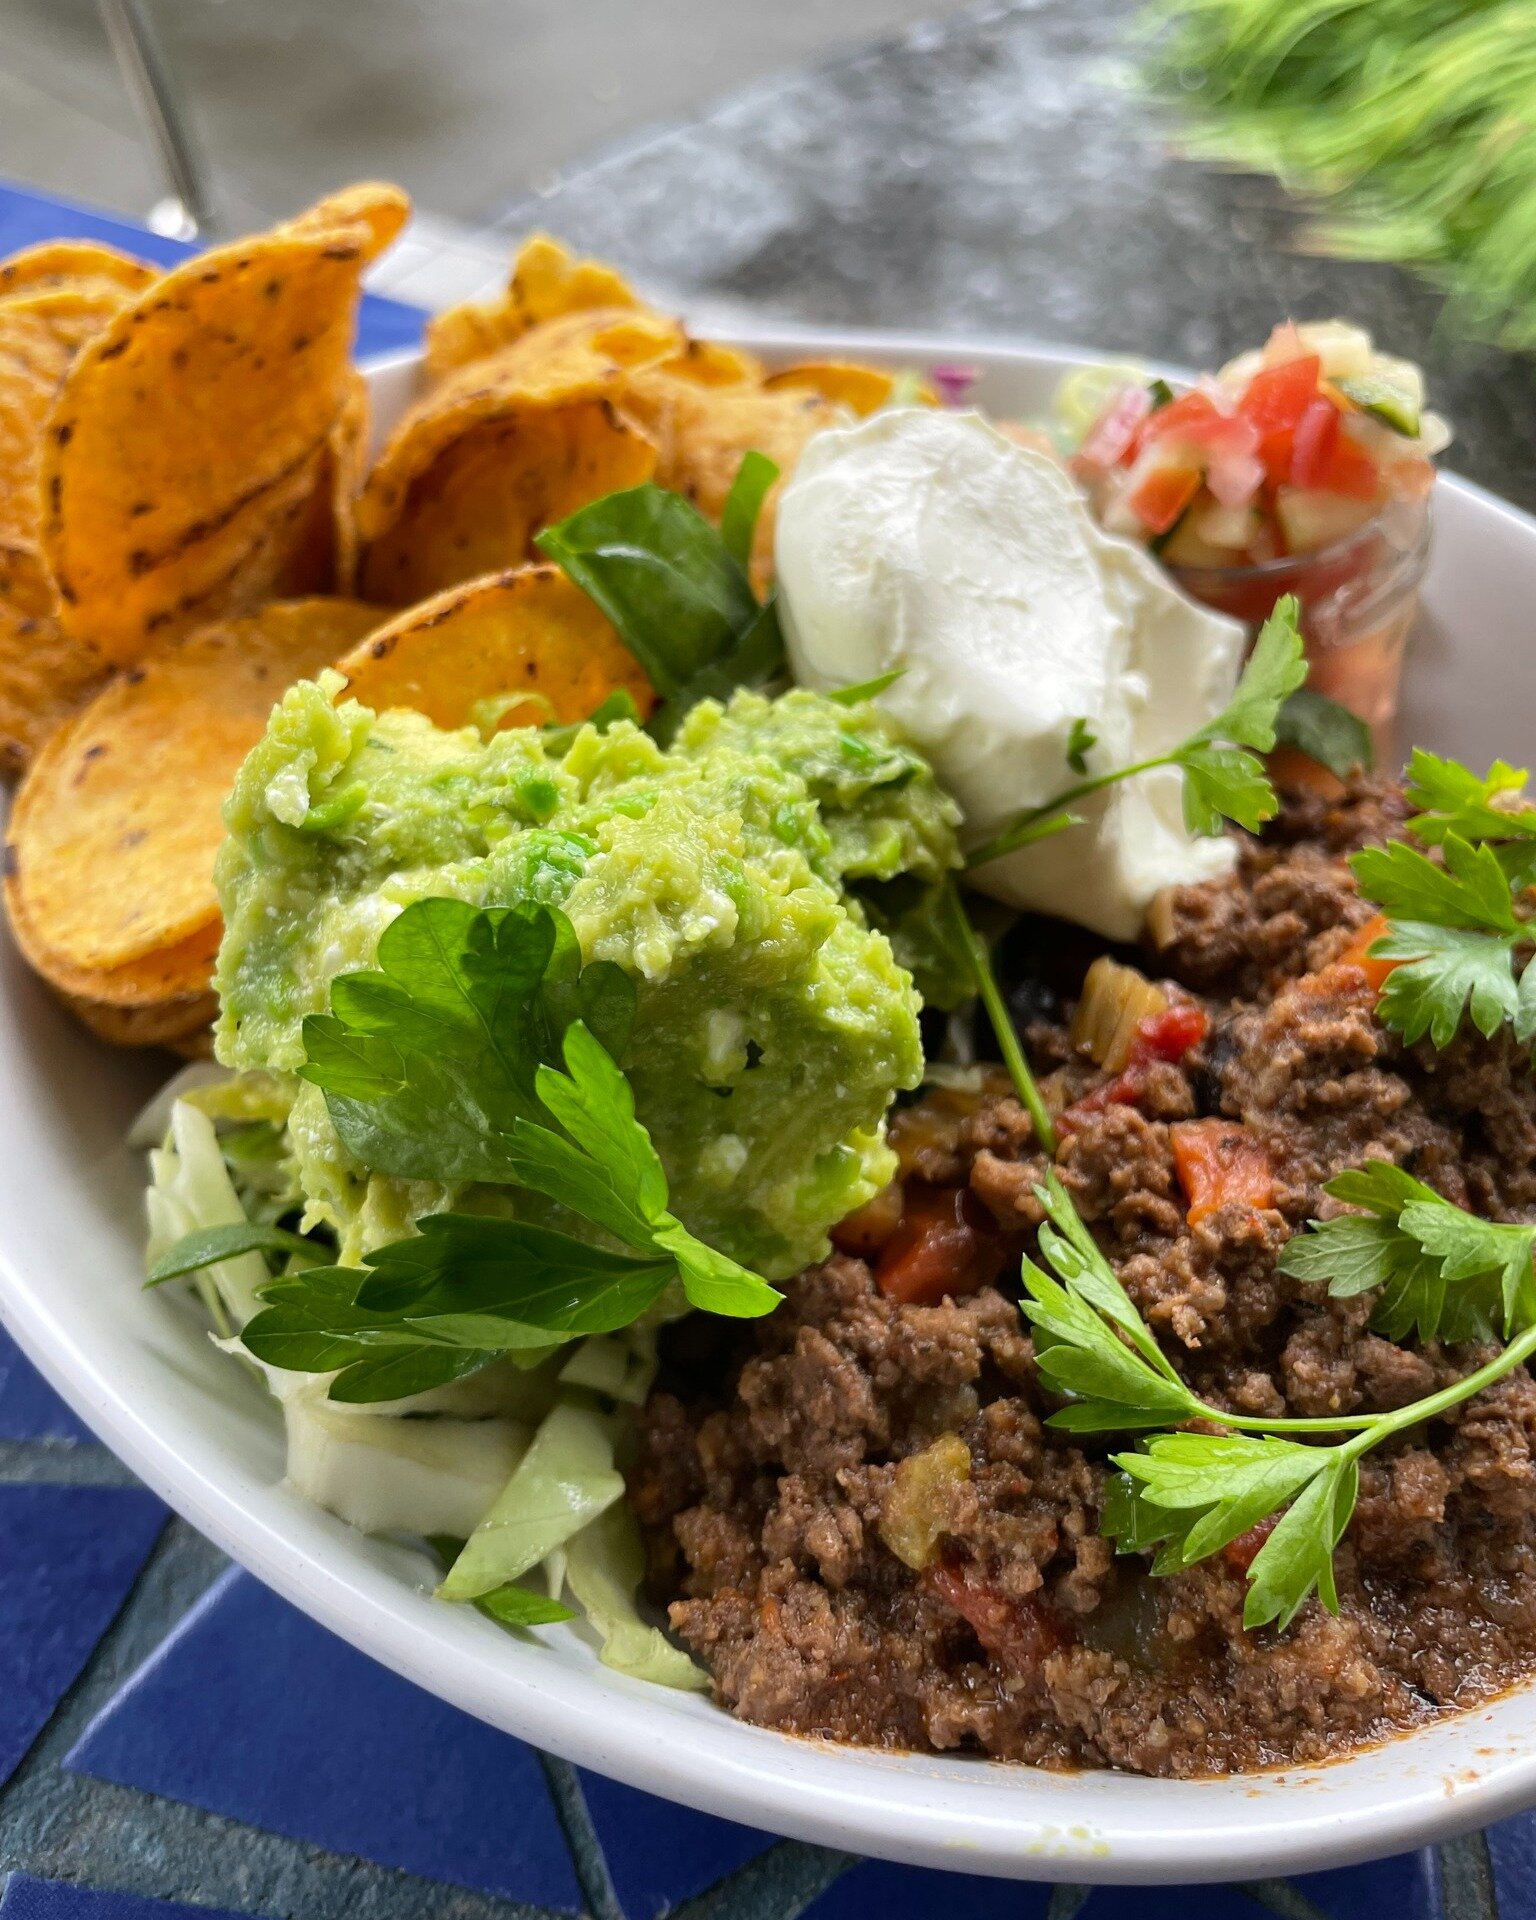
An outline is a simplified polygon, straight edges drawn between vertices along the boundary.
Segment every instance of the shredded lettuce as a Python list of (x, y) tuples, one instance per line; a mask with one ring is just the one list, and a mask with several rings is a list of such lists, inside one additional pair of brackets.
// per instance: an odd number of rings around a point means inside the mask
[(544, 1419), (532, 1443), (439, 1588), (441, 1598), (470, 1601), (523, 1575), (624, 1496), (624, 1481), (614, 1464), (616, 1421), (591, 1406), (570, 1401), (557, 1404)]
[(614, 1505), (570, 1540), (566, 1548), (565, 1582), (602, 1639), (599, 1658), (608, 1667), (637, 1679), (682, 1690), (708, 1691), (710, 1680), (686, 1653), (671, 1644), (660, 1630), (640, 1619), (634, 1600), (644, 1571), (643, 1548), (634, 1516), (627, 1506)]

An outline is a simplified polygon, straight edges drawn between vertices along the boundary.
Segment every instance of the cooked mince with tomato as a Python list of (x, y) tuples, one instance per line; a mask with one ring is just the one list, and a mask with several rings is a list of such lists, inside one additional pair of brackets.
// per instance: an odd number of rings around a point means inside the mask
[(1156, 1550), (1107, 1537), (1116, 1467), (1137, 1436), (1048, 1426), (1068, 1400), (1041, 1372), (1039, 1334), (1020, 1313), (1020, 1256), (1041, 1260), (1042, 1184), (1051, 1168), (1177, 1375), (1210, 1408), (1263, 1423), (1392, 1416), (1458, 1382), (1501, 1352), (1497, 1318), (1456, 1320), (1453, 1261), (1440, 1278), (1441, 1320), (1406, 1288), (1345, 1290), (1281, 1270), (1282, 1250), (1309, 1237), (1308, 1222), (1370, 1219), (1323, 1189), (1348, 1170), (1386, 1162), (1485, 1222), (1536, 1222), (1536, 1083), (1518, 1023), (1461, 1021), (1453, 1035), (1407, 1040), (1381, 1017), (1391, 962), (1372, 955), (1383, 926), (1346, 857), (1402, 838), (1409, 809), (1398, 785), (1362, 777), (1331, 798), (1295, 791), (1226, 877), (1160, 895), (1141, 947), (1111, 952), (1060, 922), (1026, 918), (1003, 942), (997, 968), (1058, 1135), (1052, 1161), (1000, 1064), (939, 1067), (890, 1125), (900, 1178), (834, 1232), (835, 1254), (787, 1283), (785, 1306), (747, 1329), (698, 1315), (669, 1328), (630, 1486), (649, 1541), (652, 1590), (729, 1710), (764, 1727), (864, 1744), (1182, 1777), (1317, 1760), (1484, 1698), (1529, 1671), (1536, 1648), (1536, 1382), (1523, 1364), (1436, 1415), (1388, 1432), (1358, 1460), (1358, 1493), (1331, 1561), (1338, 1613), (1311, 1594), (1287, 1624), (1243, 1624), (1253, 1563), (1277, 1527), (1274, 1510), (1190, 1565), (1154, 1572)]

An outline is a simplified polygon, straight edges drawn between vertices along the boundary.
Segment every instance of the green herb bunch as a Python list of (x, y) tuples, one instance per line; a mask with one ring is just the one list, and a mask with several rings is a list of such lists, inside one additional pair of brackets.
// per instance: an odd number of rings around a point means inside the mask
[(1447, 287), (1464, 322), (1515, 347), (1536, 345), (1536, 7), (1527, 0), (1156, 0), (1146, 18), (1157, 48), (1149, 69), (1154, 88), (1197, 116), (1184, 144), (1192, 155), (1278, 176), (1287, 187), (1321, 207), (1307, 241), (1321, 252), (1407, 264)]

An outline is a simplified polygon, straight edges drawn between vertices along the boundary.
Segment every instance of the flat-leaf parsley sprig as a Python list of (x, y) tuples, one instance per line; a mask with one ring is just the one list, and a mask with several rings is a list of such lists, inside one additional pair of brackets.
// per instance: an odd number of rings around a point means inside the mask
[(1536, 810), (1518, 800), (1527, 772), (1497, 761), (1482, 778), (1456, 762), (1416, 749), (1411, 758), (1406, 794), (1416, 811), (1406, 826), (1420, 847), (1403, 840), (1359, 851), (1349, 861), (1362, 895), (1384, 909), (1387, 930), (1369, 947), (1370, 956), (1394, 963), (1382, 987), (1378, 1010), (1383, 1021), (1411, 1043), (1427, 1035), (1438, 1049), (1449, 1045), (1467, 1015), (1486, 1038), (1508, 1023), (1521, 1043), (1536, 1041), (1536, 974), (1530, 967), (1529, 889), (1536, 879)]
[[(1083, 778), (1042, 804), (1024, 810), (966, 859), (972, 869), (1082, 822), (1073, 805), (1108, 787), (1159, 768), (1176, 766), (1183, 775), (1185, 820), (1191, 832), (1207, 836), (1219, 834), (1228, 819), (1254, 832), (1276, 812), (1277, 802), (1259, 755), (1275, 747), (1277, 719), (1288, 698), (1303, 684), (1307, 673), (1295, 596), (1282, 597), (1263, 626), (1229, 704), (1218, 716), (1171, 750), (1119, 768)], [(1085, 723), (1077, 722), (1071, 732), (1067, 758), (1075, 771), (1084, 772), (1087, 752), (1095, 742)]]
[(1376, 1290), (1371, 1322), (1374, 1329), (1395, 1342), (1411, 1335), (1457, 1341), (1494, 1338), (1499, 1328), (1506, 1339), (1536, 1320), (1536, 1280), (1532, 1264), (1536, 1226), (1491, 1222), (1470, 1214), (1389, 1161), (1373, 1160), (1328, 1182), (1324, 1190), (1339, 1201), (1365, 1211), (1314, 1223), (1312, 1232), (1291, 1238), (1277, 1261), (1281, 1271), (1304, 1280), (1325, 1282), (1331, 1295), (1342, 1298)]
[[(556, 1202), (577, 1232), (489, 1213), (442, 1213), (418, 1221), (420, 1232), (364, 1255), (362, 1268), (316, 1267), (274, 1278), (241, 1337), (254, 1357), (276, 1368), (334, 1374), (332, 1399), (367, 1402), (401, 1398), (466, 1376), (498, 1357), (628, 1327), (675, 1284), (693, 1307), (738, 1318), (768, 1314), (782, 1297), (764, 1279), (695, 1237), (668, 1208), (668, 1181), (618, 1063), (633, 1013), (633, 987), (621, 970), (604, 962), (585, 966), (566, 917), (549, 908), (476, 908), (442, 897), (406, 907), (378, 941), (377, 967), (333, 980), (330, 1013), (305, 1020), (306, 1079), (322, 1089), (339, 1137), (365, 1167), (404, 1178), (517, 1189)], [(203, 1238), (173, 1249), (153, 1278), (168, 1278), (230, 1251)], [(301, 1253), (305, 1242), (271, 1235), (247, 1242), (265, 1251)]]
[[(1291, 1243), (1281, 1267), (1345, 1295), (1381, 1287), (1380, 1307), (1404, 1333), (1412, 1323), (1446, 1332), (1465, 1308), (1468, 1335), (1500, 1320), (1509, 1344), (1478, 1369), (1426, 1398), (1380, 1414), (1285, 1418), (1238, 1414), (1203, 1403), (1175, 1371), (1054, 1174), (1035, 1192), (1047, 1216), (1038, 1240), (1050, 1272), (1025, 1258), (1023, 1312), (1032, 1324), (1041, 1377), (1068, 1401), (1047, 1423), (1074, 1432), (1150, 1432), (1139, 1448), (1110, 1456), (1120, 1472), (1110, 1481), (1102, 1527), (1123, 1552), (1153, 1552), (1153, 1573), (1168, 1574), (1209, 1557), (1258, 1527), (1269, 1526), (1249, 1565), (1245, 1626), (1287, 1625), (1314, 1590), (1331, 1611), (1339, 1610), (1332, 1558), (1357, 1504), (1360, 1459), (1372, 1449), (1471, 1398), (1536, 1355), (1536, 1279), (1531, 1268), (1536, 1229), (1479, 1220), (1398, 1170), (1375, 1164), (1331, 1183), (1337, 1198), (1374, 1208), (1369, 1217), (1326, 1221)], [(1184, 1431), (1194, 1422), (1228, 1431)]]

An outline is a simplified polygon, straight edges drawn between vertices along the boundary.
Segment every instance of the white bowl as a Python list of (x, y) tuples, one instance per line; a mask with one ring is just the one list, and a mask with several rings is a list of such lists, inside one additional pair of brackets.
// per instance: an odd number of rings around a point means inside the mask
[[(0, 952), (0, 1083), (10, 1090), (0, 1117), (0, 1318), (68, 1402), (156, 1492), (256, 1575), (369, 1655), (474, 1715), (562, 1756), (651, 1792), (754, 1826), (893, 1860), (1024, 1879), (1113, 1882), (1243, 1879), (1323, 1868), (1422, 1844), (1536, 1803), (1536, 1697), (1529, 1688), (1325, 1767), (1185, 1784), (1104, 1772), (1064, 1775), (970, 1759), (877, 1753), (795, 1740), (736, 1722), (706, 1701), (633, 1683), (602, 1668), (578, 1630), (556, 1627), (524, 1640), (424, 1593), (420, 1558), (358, 1535), (284, 1488), (279, 1423), (260, 1391), (211, 1346), (191, 1301), (141, 1290), (141, 1162), (123, 1147), (123, 1129), (164, 1065), (99, 1047), (52, 1002), (6, 941)], [(1407, 676), (1404, 737), (1482, 764), (1497, 753), (1520, 758), (1519, 718), (1536, 715), (1536, 656), (1528, 630), (1536, 593), (1536, 522), (1465, 482), (1445, 478), (1439, 488), (1436, 547)], [(782, 332), (741, 342), (777, 359), (859, 353), (902, 366), (963, 359), (981, 368), (980, 402), (1002, 415), (1039, 411), (1062, 372), (1083, 355), (932, 340)], [(407, 357), (372, 369), (378, 411), (387, 421), (407, 400), (417, 373)]]

